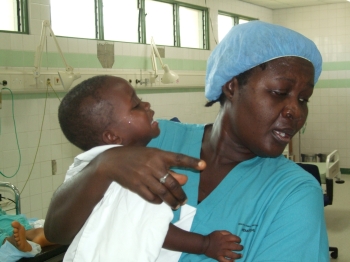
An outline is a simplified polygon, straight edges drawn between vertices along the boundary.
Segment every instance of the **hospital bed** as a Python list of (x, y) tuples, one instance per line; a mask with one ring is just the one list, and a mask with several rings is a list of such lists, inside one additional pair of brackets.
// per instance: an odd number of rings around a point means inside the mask
[[(17, 260), (20, 262), (59, 262), (63, 261), (64, 255), (69, 246), (57, 245), (49, 246), (42, 248), (42, 251), (33, 258), (24, 258)], [(8, 215), (15, 214), (21, 214), (21, 203), (19, 189), (18, 191), (17, 187), (8, 182), (0, 182), (0, 193), (4, 192), (4, 191), (8, 192), (8, 191), (12, 192), (13, 196), (13, 201), (11, 201), (11, 206), (7, 209), (6, 207), (4, 210)]]
[(308, 164), (312, 164), (317, 166), (319, 170), (321, 178), (321, 182), (322, 184), (326, 184), (326, 178), (330, 179), (334, 179), (336, 183), (344, 183), (344, 182), (341, 178), (340, 167), (339, 158), (339, 154), (337, 150), (335, 150), (328, 155), (327, 154), (326, 162), (303, 162), (301, 163)]
[[(3, 188), (5, 190), (9, 190), (13, 193), (14, 197), (13, 203), (10, 203), (9, 206), (11, 206), (7, 209), (5, 208), (4, 207), (4, 211), (8, 211), (8, 209), (12, 209), (14, 210), (15, 215), (16, 214), (20, 214), (21, 213), (20, 196), (19, 190), (15, 186), (8, 182), (0, 182), (0, 193), (1, 193)], [(12, 207), (13, 205), (13, 208)]]
[[(300, 165), (304, 169), (314, 176), (320, 183), (324, 192), (324, 206), (332, 205), (333, 201), (333, 181), (341, 184), (345, 182), (341, 178), (340, 166), (339, 161), (339, 154), (337, 150), (335, 150), (328, 155), (327, 154), (326, 162), (301, 162), (296, 164)], [(330, 254), (332, 258), (338, 258), (338, 247), (329, 247)]]

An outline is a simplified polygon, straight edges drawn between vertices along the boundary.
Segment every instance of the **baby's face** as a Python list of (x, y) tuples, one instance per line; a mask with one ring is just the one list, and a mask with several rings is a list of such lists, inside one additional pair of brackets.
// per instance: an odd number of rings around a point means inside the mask
[(121, 78), (114, 77), (109, 79), (109, 88), (105, 90), (104, 96), (114, 108), (114, 113), (111, 119), (111, 123), (107, 128), (112, 129), (121, 139), (121, 144), (126, 146), (131, 145), (142, 146), (146, 146), (152, 138), (158, 137), (160, 131), (158, 126), (158, 122), (153, 120), (154, 112), (151, 108), (150, 103), (141, 101), (136, 94), (132, 86), (125, 80)]

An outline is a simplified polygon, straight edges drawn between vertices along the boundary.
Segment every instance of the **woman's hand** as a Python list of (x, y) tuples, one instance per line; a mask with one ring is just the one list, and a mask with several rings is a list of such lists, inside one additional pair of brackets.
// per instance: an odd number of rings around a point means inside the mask
[[(186, 201), (186, 196), (177, 180), (169, 174), (166, 179), (164, 184), (160, 183), (159, 179), (165, 176), (169, 171), (171, 167), (183, 167), (201, 170), (205, 168), (205, 162), (185, 155), (168, 152), (153, 148), (139, 147), (116, 147), (103, 152), (94, 159), (78, 174), (67, 181), (57, 189), (52, 198), (47, 214), (44, 228), (47, 239), (51, 242), (62, 244), (70, 244), (85, 222), (95, 206), (103, 197), (110, 184), (114, 181), (136, 193), (146, 200), (152, 203), (158, 204), (163, 201), (173, 208), (176, 209)], [(187, 178), (178, 176), (177, 179), (182, 179), (181, 183), (185, 182)]]
[[(100, 156), (98, 156), (96, 160), (102, 170), (100, 172), (105, 174), (113, 181), (115, 181), (124, 187), (138, 194), (146, 200), (152, 203), (158, 204), (164, 201), (166, 203), (174, 209), (185, 203), (187, 198), (181, 187), (187, 181), (187, 177), (170, 171), (170, 167), (183, 167), (202, 170), (206, 167), (205, 162), (194, 158), (179, 154), (163, 151), (155, 148), (137, 147), (123, 147), (121, 148), (113, 148), (108, 150)], [(165, 183), (160, 183), (160, 179), (168, 173), (172, 174), (165, 179)]]

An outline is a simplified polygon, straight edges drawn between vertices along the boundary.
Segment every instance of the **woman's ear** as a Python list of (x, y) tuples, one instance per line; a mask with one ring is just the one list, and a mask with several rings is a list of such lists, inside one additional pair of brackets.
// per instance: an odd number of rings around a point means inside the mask
[(104, 130), (102, 137), (103, 141), (107, 144), (122, 144), (122, 138), (117, 135), (114, 131), (110, 130), (106, 130), (105, 132)]
[(222, 90), (225, 95), (227, 99), (231, 100), (233, 98), (235, 91), (235, 90), (239, 90), (235, 88), (238, 87), (238, 82), (236, 78), (236, 76), (229, 81), (225, 83), (222, 89)]

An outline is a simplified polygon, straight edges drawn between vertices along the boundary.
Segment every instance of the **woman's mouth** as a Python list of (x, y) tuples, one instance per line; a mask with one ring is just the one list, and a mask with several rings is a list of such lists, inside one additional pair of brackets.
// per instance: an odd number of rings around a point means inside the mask
[(293, 135), (289, 132), (288, 133), (286, 132), (275, 130), (273, 130), (273, 133), (275, 137), (283, 143), (288, 143), (290, 142)]

